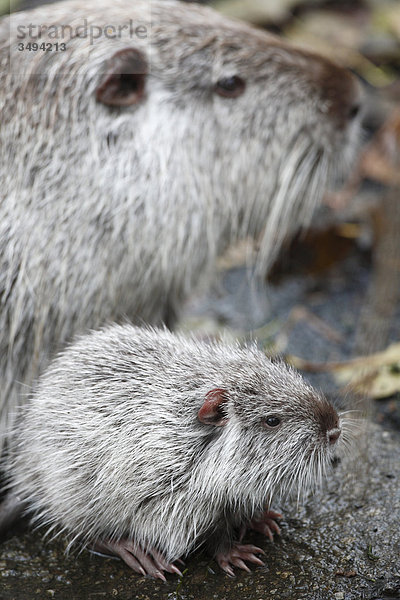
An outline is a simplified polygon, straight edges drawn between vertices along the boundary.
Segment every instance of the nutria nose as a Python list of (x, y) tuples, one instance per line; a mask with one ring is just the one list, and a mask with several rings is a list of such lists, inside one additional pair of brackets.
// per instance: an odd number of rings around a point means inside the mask
[(328, 69), (327, 75), (330, 79), (325, 81), (322, 87), (322, 99), (326, 104), (327, 113), (335, 123), (339, 129), (343, 129), (351, 122), (355, 119), (360, 112), (361, 106), (361, 92), (360, 85), (354, 76), (349, 72), (340, 68), (340, 73), (335, 71), (339, 67), (333, 66)]
[(324, 58), (316, 57), (311, 72), (315, 85), (320, 89), (321, 107), (321, 111), (327, 114), (334, 122), (339, 129), (343, 129), (359, 115), (362, 105), (362, 91), (361, 86), (355, 75), (348, 70)]
[(327, 438), (330, 445), (334, 445), (340, 436), (340, 429), (336, 428), (327, 431)]

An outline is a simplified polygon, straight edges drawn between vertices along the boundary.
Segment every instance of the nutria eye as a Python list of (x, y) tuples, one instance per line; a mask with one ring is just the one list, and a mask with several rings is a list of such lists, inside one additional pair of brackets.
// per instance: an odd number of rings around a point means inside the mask
[(223, 78), (218, 81), (215, 86), (215, 92), (219, 95), (223, 97), (232, 98), (236, 98), (244, 92), (245, 86), (245, 81), (237, 76), (231, 76), (229, 77)]
[(268, 416), (270, 417), (266, 417), (263, 421), (263, 424), (268, 428), (275, 428), (279, 426), (281, 422), (281, 420), (279, 417), (275, 416)]

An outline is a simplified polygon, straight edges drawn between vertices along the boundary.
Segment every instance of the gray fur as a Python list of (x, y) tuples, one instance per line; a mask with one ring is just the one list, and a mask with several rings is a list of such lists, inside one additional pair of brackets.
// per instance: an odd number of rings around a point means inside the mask
[[(131, 538), (143, 547), (157, 548), (170, 561), (186, 554), (203, 541), (210, 541), (214, 552), (229, 545), (234, 532), (279, 495), (286, 495), (298, 486), (303, 491), (321, 477), (332, 456), (323, 424), (327, 415), (337, 415), (325, 398), (310, 387), (297, 372), (280, 362), (271, 362), (254, 346), (244, 347), (188, 339), (165, 330), (115, 325), (83, 337), (56, 358), (40, 380), (29, 404), (22, 409), (22, 416), (13, 441), (9, 465), (12, 492), (34, 512), (34, 523), (47, 525), (49, 532), (67, 534), (71, 544), (77, 542), (84, 546), (97, 540)], [(229, 399), (223, 410), (229, 421), (223, 426), (204, 425), (196, 418), (206, 394), (216, 388), (226, 389)], [(267, 430), (261, 420), (270, 415), (280, 416), (282, 423), (277, 429)]]
[[(333, 171), (347, 167), (355, 148), (360, 124), (343, 116), (358, 93), (350, 75), (326, 60), (291, 47), (279, 39), (238, 22), (230, 21), (208, 8), (169, 1), (90, 0), (84, 3), (73, 0), (13, 15), (13, 29), (7, 17), (0, 23), (0, 182), (0, 433), (5, 431), (26, 389), (49, 362), (49, 357), (77, 333), (123, 317), (155, 323), (176, 312), (199, 280), (211, 278), (217, 256), (233, 241), (245, 235), (261, 236), (260, 264), (268, 267), (287, 232), (307, 222)], [(16, 52), (17, 24), (80, 24), (84, 18), (97, 25), (128, 23), (130, 18), (148, 26), (149, 39), (88, 40), (77, 37), (67, 41), (67, 53)], [(112, 54), (131, 45), (141, 50), (149, 64), (145, 98), (136, 105), (112, 109), (96, 102), (95, 94)], [(220, 98), (212, 89), (218, 78), (236, 74), (246, 79), (246, 92), (236, 99)]]

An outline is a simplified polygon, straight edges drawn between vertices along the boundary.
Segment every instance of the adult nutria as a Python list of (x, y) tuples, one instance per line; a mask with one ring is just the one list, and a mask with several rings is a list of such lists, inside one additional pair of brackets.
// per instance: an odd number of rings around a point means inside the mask
[(248, 569), (244, 561), (263, 564), (255, 555), (263, 550), (241, 543), (244, 528), (254, 528), (270, 536), (280, 530), (274, 519), (280, 515), (269, 510), (275, 496), (285, 497), (298, 486), (302, 491), (321, 477), (330, 461), (343, 427), (335, 410), (323, 396), (308, 385), (297, 372), (280, 362), (271, 362), (254, 346), (244, 347), (200, 341), (175, 335), (169, 331), (123, 325), (114, 325), (82, 337), (58, 356), (40, 378), (30, 401), (23, 409), (16, 433), (11, 443), (9, 462), (11, 494), (34, 515), (34, 522), (48, 527), (52, 533), (63, 532), (73, 542), (118, 554), (135, 571), (164, 579), (163, 570), (180, 573), (172, 563), (204, 542), (222, 568), (233, 576), (232, 566)]
[(183, 301), (199, 281), (211, 276), (217, 255), (239, 236), (264, 234), (261, 239), (260, 264), (268, 265), (288, 231), (307, 222), (332, 173), (348, 167), (359, 134), (359, 89), (353, 75), (328, 60), (288, 45), (282, 40), (244, 24), (227, 19), (209, 8), (163, 0), (70, 1), (12, 15), (0, 22), (1, 191), (0, 220), (0, 432), (4, 431), (26, 387), (49, 362), (49, 357), (76, 333), (127, 316), (132, 320), (171, 323)]

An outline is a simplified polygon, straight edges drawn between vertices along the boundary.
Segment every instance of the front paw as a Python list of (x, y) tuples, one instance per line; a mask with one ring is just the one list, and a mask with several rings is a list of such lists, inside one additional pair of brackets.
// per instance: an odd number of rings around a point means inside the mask
[(273, 534), (275, 533), (279, 535), (281, 532), (280, 528), (275, 519), (281, 519), (284, 517), (279, 513), (271, 510), (267, 510), (258, 518), (253, 519), (250, 523), (250, 528), (256, 531), (265, 535), (273, 542)]
[(109, 553), (122, 559), (133, 571), (144, 576), (149, 576), (166, 582), (164, 571), (182, 576), (181, 572), (174, 564), (167, 561), (159, 551), (152, 547), (142, 548), (132, 540), (126, 539), (122, 539), (117, 541), (105, 540), (98, 541), (93, 546), (93, 550), (103, 553)]
[(244, 570), (250, 572), (249, 568), (244, 561), (246, 561), (260, 566), (264, 566), (264, 562), (255, 555), (258, 554), (265, 554), (263, 550), (253, 545), (243, 544), (235, 542), (227, 552), (218, 552), (215, 558), (218, 564), (229, 576), (234, 577), (235, 575), (232, 567), (236, 567)]

